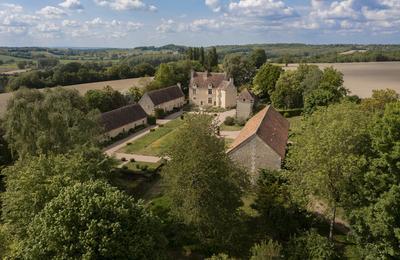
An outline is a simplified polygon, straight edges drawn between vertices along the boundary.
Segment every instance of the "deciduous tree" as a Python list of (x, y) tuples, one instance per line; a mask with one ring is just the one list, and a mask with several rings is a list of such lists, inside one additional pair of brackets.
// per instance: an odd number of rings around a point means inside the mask
[(242, 204), (241, 198), (247, 181), (247, 174), (235, 166), (226, 154), (223, 141), (215, 136), (216, 129), (212, 122), (212, 117), (205, 115), (191, 115), (185, 117), (185, 121), (179, 130), (177, 136), (179, 136), (169, 150), (167, 154), (171, 159), (163, 172), (168, 188), (167, 192), (172, 202), (172, 213), (187, 224), (195, 227), (199, 240), (206, 245), (216, 248), (224, 248), (231, 247), (237, 221), (237, 210)]
[(145, 210), (142, 202), (135, 202), (134, 199), (101, 181), (79, 183), (63, 189), (59, 195), (47, 204), (43, 210), (33, 218), (32, 222), (29, 226), (27, 237), (23, 239), (21, 254), (23, 258), (36, 259), (133, 259), (159, 259), (165, 257), (163, 249), (165, 245), (165, 240), (160, 232), (160, 224), (158, 220)]
[(297, 133), (294, 143), (289, 152), (288, 165), (291, 172), (287, 175), (289, 179), (291, 186), (299, 198), (318, 199), (322, 199), (326, 201), (331, 211), (330, 232), (329, 237), (332, 238), (333, 230), (333, 226), (335, 222), (337, 208), (345, 200), (347, 187), (351, 182), (353, 176), (358, 174), (362, 171), (366, 164), (366, 155), (369, 148), (368, 123), (368, 118), (364, 112), (355, 104), (351, 103), (344, 103), (336, 105), (332, 105), (326, 108), (321, 108), (305, 120), (301, 132)]
[(45, 207), (45, 205), (54, 198), (66, 187), (89, 180), (104, 179), (108, 179), (111, 169), (112, 162), (104, 156), (100, 150), (84, 147), (76, 151), (63, 155), (41, 155), (38, 157), (27, 157), (23, 160), (18, 160), (14, 165), (2, 170), (5, 176), (6, 190), (2, 195), (2, 216), (5, 223), (11, 227), (13, 234), (22, 239), (26, 234), (27, 228), (32, 219)]
[(5, 137), (9, 145), (12, 152), (20, 156), (53, 153), (64, 153), (78, 145), (97, 142), (96, 138), (101, 133), (101, 129), (98, 123), (98, 113), (89, 111), (87, 104), (77, 91), (67, 90), (58, 88), (53, 90), (46, 90), (44, 93), (37, 90), (21, 90), (15, 93), (8, 106), (4, 121)]
[(254, 78), (253, 83), (253, 90), (256, 95), (262, 98), (267, 98), (265, 99), (270, 100), (270, 98), (271, 94), (275, 91), (276, 83), (278, 80), (283, 70), (281, 67), (277, 66), (267, 63), (262, 66), (259, 70)]

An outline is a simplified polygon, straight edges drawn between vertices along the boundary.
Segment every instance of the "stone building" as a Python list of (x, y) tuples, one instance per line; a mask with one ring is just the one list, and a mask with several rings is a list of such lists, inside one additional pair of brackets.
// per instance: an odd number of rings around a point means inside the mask
[(230, 157), (240, 165), (247, 168), (253, 180), (257, 178), (259, 169), (267, 169), (265, 168), (276, 170), (281, 169), (281, 164), (285, 157), (288, 138), (289, 126), (289, 122), (278, 112), (270, 105), (262, 110), (249, 120), (239, 135), (234, 141), (231, 147), (227, 152)]
[(236, 106), (236, 102), (237, 90), (235, 86), (232, 78), (228, 78), (226, 74), (224, 73), (196, 72), (192, 71), (190, 83), (189, 88), (189, 99), (190, 103), (201, 107), (210, 106), (225, 108), (231, 108)]
[(140, 100), (139, 103), (148, 115), (154, 115), (156, 109), (161, 109), (165, 112), (169, 112), (176, 108), (181, 108), (185, 103), (185, 96), (181, 89), (180, 85), (177, 85), (169, 87), (160, 89), (152, 91), (146, 92)]
[(112, 138), (117, 136), (121, 133), (127, 132), (132, 129), (134, 129), (139, 126), (147, 124), (147, 115), (141, 106), (137, 104), (133, 104), (101, 114), (100, 120), (101, 124), (104, 128), (106, 133), (106, 138)]
[(247, 89), (244, 89), (239, 95), (237, 98), (236, 115), (237, 119), (243, 119), (245, 120), (249, 118), (252, 114), (256, 99), (254, 95)]

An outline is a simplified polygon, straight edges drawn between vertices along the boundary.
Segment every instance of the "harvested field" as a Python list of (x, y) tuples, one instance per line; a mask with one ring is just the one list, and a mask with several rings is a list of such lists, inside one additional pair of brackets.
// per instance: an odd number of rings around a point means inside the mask
[(70, 89), (74, 89), (78, 90), (83, 96), (87, 91), (97, 89), (103, 89), (106, 85), (110, 86), (115, 90), (119, 91), (123, 93), (127, 91), (128, 89), (132, 87), (136, 87), (141, 88), (146, 86), (152, 79), (151, 77), (145, 77), (141, 78), (125, 79), (121, 80), (107, 81), (91, 83), (81, 84), (66, 86), (63, 88)]
[[(141, 78), (137, 78), (120, 80), (109, 81), (81, 84), (66, 86), (63, 88), (70, 89), (74, 89), (78, 90), (81, 95), (84, 95), (87, 91), (97, 89), (103, 89), (106, 85), (110, 86), (114, 89), (119, 91), (123, 93), (132, 87), (136, 87), (141, 88), (145, 87), (152, 79), (151, 77), (145, 77)], [(6, 110), (8, 100), (13, 96), (12, 92), (10, 93), (6, 93), (0, 94), (0, 117), (4, 117), (3, 116)]]
[[(372, 62), (370, 63), (346, 63), (316, 64), (322, 69), (326, 67), (332, 66), (344, 74), (344, 84), (351, 92), (351, 94), (357, 95), (362, 98), (370, 97), (373, 89), (384, 89), (388, 88), (393, 89), (400, 93), (400, 62)], [(297, 68), (298, 64), (290, 64), (286, 69), (293, 69)]]

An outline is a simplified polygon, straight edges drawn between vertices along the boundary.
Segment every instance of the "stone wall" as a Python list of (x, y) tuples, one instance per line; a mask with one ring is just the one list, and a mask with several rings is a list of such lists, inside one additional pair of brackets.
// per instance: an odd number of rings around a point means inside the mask
[(249, 102), (243, 102), (239, 100), (237, 102), (236, 113), (236, 117), (238, 118), (245, 119), (245, 120), (249, 118), (251, 116), (253, 107), (253, 103)]
[(128, 124), (123, 126), (116, 129), (114, 129), (108, 132), (107, 135), (110, 138), (116, 137), (118, 134), (129, 131), (131, 129), (133, 129), (137, 127), (138, 126), (142, 125), (146, 125), (147, 123), (147, 118), (144, 118), (139, 120)]
[(281, 157), (271, 148), (262, 141), (258, 136), (254, 136), (240, 145), (240, 146), (233, 150), (228, 153), (232, 160), (236, 162), (241, 166), (248, 170), (252, 180), (255, 181), (258, 177), (258, 169), (266, 169), (279, 170), (281, 167)]

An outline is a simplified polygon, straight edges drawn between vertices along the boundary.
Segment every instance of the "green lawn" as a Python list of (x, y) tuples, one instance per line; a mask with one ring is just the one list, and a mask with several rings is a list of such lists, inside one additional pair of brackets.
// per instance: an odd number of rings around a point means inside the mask
[(234, 124), (236, 125), (230, 126), (223, 124), (220, 127), (220, 131), (239, 131), (245, 126), (241, 126)]
[(166, 124), (162, 127), (157, 128), (154, 132), (150, 132), (150, 133), (121, 149), (121, 152), (126, 153), (143, 155), (154, 156), (161, 156), (170, 146), (176, 138), (176, 129), (184, 122), (179, 118)]

